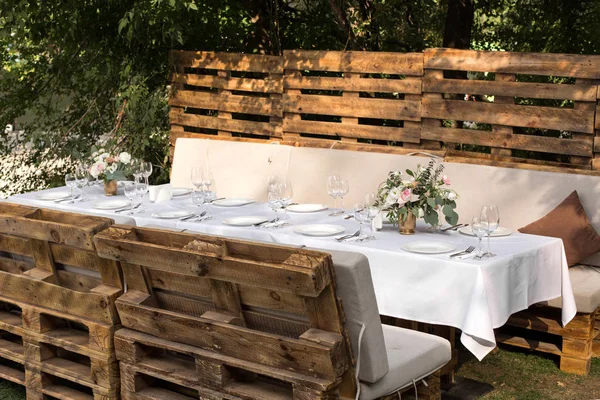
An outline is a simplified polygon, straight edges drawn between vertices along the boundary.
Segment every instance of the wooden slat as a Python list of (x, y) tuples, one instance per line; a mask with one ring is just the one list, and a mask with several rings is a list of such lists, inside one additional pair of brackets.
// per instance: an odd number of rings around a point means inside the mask
[(332, 136), (357, 138), (418, 143), (420, 142), (421, 128), (402, 128), (386, 126), (366, 125), (361, 124), (353, 125), (331, 122), (327, 122), (303, 120), (293, 120), (285, 119), (283, 125), (283, 130), (287, 133), (303, 133), (318, 134)]
[(562, 353), (560, 349), (554, 344), (541, 341), (533, 340), (520, 337), (514, 337), (507, 335), (498, 333), (496, 336), (496, 342), (514, 346), (527, 349), (534, 350), (546, 353), (557, 355), (561, 355)]
[(0, 234), (0, 251), (4, 251), (10, 253), (30, 257), (32, 255), (29, 241), (25, 238), (9, 235), (4, 234)]
[(288, 50), (283, 53), (284, 65), (284, 69), (289, 70), (303, 70), (360, 73), (414, 75), (418, 76), (422, 75), (423, 67), (423, 57), (421, 53), (362, 52), (319, 51), (297, 50)]
[[(415, 153), (415, 149), (397, 146), (382, 145), (365, 143), (334, 142), (333, 140), (286, 136), (283, 141), (282, 144), (293, 146), (302, 147), (331, 148), (344, 150), (363, 151), (391, 154), (411, 154)], [(427, 153), (442, 157), (445, 155), (445, 151), (433, 150), (428, 149)]]
[(283, 83), (280, 75), (278, 80), (268, 76), (263, 79), (242, 78), (230, 77), (225, 78), (221, 76), (192, 74), (188, 72), (183, 74), (174, 74), (171, 78), (171, 82), (185, 85), (201, 87), (214, 88), (235, 91), (245, 91), (263, 93), (279, 93), (283, 92)]
[(281, 136), (282, 132), (281, 124), (233, 119), (224, 119), (211, 116), (207, 116), (192, 114), (176, 113), (170, 112), (170, 120), (172, 125), (181, 125), (216, 130), (262, 135), (275, 136)]
[(492, 72), (570, 77), (596, 79), (600, 78), (600, 56), (588, 55), (537, 53), (527, 53), (482, 51), (436, 48), (438, 49), (426, 49), (424, 56), (424, 68), (430, 69), (469, 71)]
[(12, 259), (4, 257), (0, 257), (0, 270), (6, 272), (14, 274), (21, 274), (35, 267), (35, 265), (31, 263), (23, 261), (17, 260)]
[(193, 138), (215, 140), (221, 140), (239, 142), (262, 143), (280, 143), (283, 141), (279, 138), (275, 137), (268, 139), (255, 138), (239, 137), (227, 137), (208, 134), (185, 132), (173, 131), (172, 129), (170, 136), (170, 145), (172, 146), (170, 149), (170, 157), (173, 157), (174, 147), (178, 138)]
[(413, 78), (401, 79), (362, 78), (357, 80), (350, 80), (345, 78), (310, 76), (284, 76), (283, 81), (283, 86), (287, 89), (334, 90), (345, 90), (361, 92), (378, 93), (378, 92), (387, 93), (421, 94), (421, 80)]
[[(248, 361), (258, 362), (265, 365), (315, 375), (324, 378), (336, 378), (340, 373), (337, 369), (337, 360), (343, 357), (341, 346), (330, 347), (301, 340), (282, 337), (228, 324), (221, 323), (202, 318), (195, 318), (128, 302), (130, 291), (117, 300), (117, 306), (124, 326), (131, 329), (139, 329), (143, 327), (144, 332), (157, 337), (195, 346), (208, 350), (212, 349), (214, 343), (219, 343), (218, 353), (228, 356), (232, 356)], [(340, 343), (344, 339), (340, 337)]]
[(303, 95), (297, 95), (283, 94), (284, 112), (308, 114), (331, 115), (346, 117), (350, 117), (420, 121), (421, 105), (419, 102), (374, 98), (345, 98), (337, 96)]
[(470, 129), (448, 128), (436, 128), (432, 127), (423, 130), (422, 138), (429, 140), (436, 140), (455, 143), (497, 147), (508, 149), (514, 149), (571, 155), (576, 155), (592, 157), (591, 140), (571, 139), (566, 139), (538, 136), (519, 134), (504, 134)]
[(593, 114), (580, 110), (549, 107), (486, 103), (424, 98), (423, 102), (422, 113), (423, 118), (433, 118), (472, 121), (501, 125), (573, 131), (584, 133), (593, 133)]
[(172, 50), (170, 53), (170, 60), (171, 64), (183, 67), (210, 69), (234, 71), (240, 71), (270, 73), (283, 73), (282, 58), (277, 56), (257, 55), (234, 53), (225, 53), (184, 51)]
[(426, 77), (423, 82), (423, 88), (424, 92), (446, 93), (461, 94), (506, 96), (527, 98), (564, 100), (566, 99), (578, 101), (595, 101), (595, 87), (591, 86), (587, 87), (578, 86), (570, 84), (560, 84), (517, 82), (490, 81), (478, 80), (446, 79), (432, 79)]
[(272, 100), (267, 98), (246, 96), (238, 95), (216, 94), (205, 92), (197, 92), (184, 90), (180, 90), (170, 97), (169, 105), (221, 111), (235, 113), (255, 114), (268, 116), (273, 115), (282, 116), (282, 111), (281, 104)]

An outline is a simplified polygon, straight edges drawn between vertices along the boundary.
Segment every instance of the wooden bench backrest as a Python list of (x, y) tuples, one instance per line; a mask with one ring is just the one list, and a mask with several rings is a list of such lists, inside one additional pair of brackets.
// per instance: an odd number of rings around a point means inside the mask
[(259, 137), (263, 139), (273, 137), (281, 139), (281, 125), (282, 111), (281, 99), (283, 70), (281, 57), (272, 56), (205, 52), (172, 51), (170, 57), (174, 72), (171, 79), (172, 85), (172, 92), (169, 103), (171, 107), (170, 117), (172, 134), (171, 141), (173, 146), (177, 137), (185, 137), (191, 134), (202, 134), (215, 135), (225, 138), (231, 138), (233, 133)]
[[(428, 49), (423, 53), (338, 52), (291, 50), (279, 57), (205, 52), (172, 52), (173, 77), (171, 146), (180, 137), (200, 137), (227, 140), (268, 142), (275, 141), (296, 146), (325, 147), (409, 155), (419, 149), (445, 157), (449, 161), (523, 168), (598, 174), (600, 167), (600, 142), (595, 135), (600, 107), (596, 107), (600, 68), (600, 56), (582, 55), (495, 52), (447, 49)], [(457, 72), (471, 79), (448, 79)], [(530, 105), (534, 100), (542, 105)]]
[(109, 324), (116, 322), (117, 318), (113, 300), (122, 290), (123, 284), (119, 263), (101, 258), (96, 253), (93, 238), (95, 234), (107, 228), (113, 223), (111, 219), (6, 203), (0, 203), (0, 295), (16, 300)]
[[(423, 92), (434, 94), (423, 99), (423, 117), (490, 125), (490, 131), (464, 129), (455, 123), (449, 128), (443, 128), (441, 124), (423, 131), (422, 135), (424, 139), (469, 145), (465, 150), (472, 150), (474, 146), (492, 146), (491, 156), (502, 161), (515, 161), (521, 151), (558, 154), (556, 165), (567, 164), (571, 167), (590, 167), (594, 148), (594, 119), (597, 86), (593, 80), (600, 78), (600, 70), (593, 56), (576, 55), (470, 51), (451, 49), (427, 49), (425, 53), (424, 69), (425, 73)], [(465, 73), (480, 73), (478, 79), (448, 79), (443, 76), (450, 71), (461, 71)], [(544, 99), (545, 106), (532, 106), (529, 99)], [(546, 130), (553, 130), (556, 134), (552, 137), (539, 135)], [(548, 77), (554, 77), (554, 83), (535, 83)], [(472, 152), (458, 152), (461, 157), (478, 156)], [(494, 80), (485, 80), (483, 73), (494, 74)], [(482, 101), (482, 96), (494, 96), (493, 102)], [(572, 108), (559, 106), (572, 102)], [(465, 94), (471, 96), (472, 101), (465, 101)], [(443, 99), (442, 94), (452, 95), (454, 97)]]
[(97, 250), (102, 257), (121, 261), (128, 290), (116, 303), (124, 327), (175, 342), (210, 350), (218, 356), (240, 360), (253, 371), (276, 371), (297, 381), (317, 381), (326, 386), (340, 383), (341, 377), (352, 365), (352, 354), (344, 327), (341, 305), (335, 295), (335, 279), (331, 256), (324, 253), (295, 248), (201, 235), (115, 225), (95, 237)]

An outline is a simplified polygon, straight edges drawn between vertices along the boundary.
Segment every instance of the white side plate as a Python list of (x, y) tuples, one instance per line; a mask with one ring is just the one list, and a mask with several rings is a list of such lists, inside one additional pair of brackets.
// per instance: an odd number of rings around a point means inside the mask
[(174, 219), (183, 218), (189, 216), (190, 216), (194, 213), (188, 211), (182, 210), (174, 210), (172, 211), (166, 211), (155, 213), (152, 214), (152, 217), (163, 219)]
[(246, 205), (254, 202), (254, 200), (252, 199), (240, 198), (226, 198), (228, 199), (223, 199), (214, 201), (212, 204), (217, 206), (226, 207), (237, 207)]
[[(502, 227), (498, 227), (493, 233), (492, 231), (491, 237), (499, 237), (508, 236), (512, 234), (513, 233), (510, 229)], [(458, 229), (458, 232), (465, 235), (471, 236), (475, 236), (472, 231), (471, 226), (466, 226), (468, 227), (463, 227)]]
[(302, 213), (309, 213), (322, 211), (328, 209), (328, 206), (323, 204), (294, 204), (296, 205), (291, 205), (287, 207), (287, 210), (291, 212)]
[(172, 195), (175, 196), (181, 196), (189, 194), (193, 190), (186, 188), (173, 188), (172, 191)]
[(40, 193), (35, 196), (37, 200), (46, 201), (53, 201), (61, 199), (70, 197), (70, 193), (67, 191), (54, 191), (52, 192)]
[(451, 252), (455, 249), (454, 245), (450, 243), (437, 241), (416, 241), (404, 244), (400, 249), (410, 252), (424, 254), (439, 254)]
[(336, 235), (344, 232), (345, 228), (339, 225), (323, 224), (313, 224), (309, 225), (305, 225), (297, 226), (294, 230), (296, 233), (308, 236), (323, 237)]
[(110, 200), (104, 200), (98, 201), (92, 204), (91, 207), (95, 209), (104, 210), (113, 210), (129, 206), (130, 204), (131, 203), (127, 200), (121, 199), (114, 199)]
[(260, 224), (268, 221), (268, 219), (264, 217), (260, 216), (241, 216), (229, 218), (222, 220), (222, 224), (233, 226), (239, 226), (243, 227), (248, 226), (252, 226), (256, 224)]

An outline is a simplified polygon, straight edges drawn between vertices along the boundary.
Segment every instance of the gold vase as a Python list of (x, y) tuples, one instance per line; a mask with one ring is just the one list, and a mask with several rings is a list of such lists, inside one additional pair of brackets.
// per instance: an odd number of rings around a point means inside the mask
[(412, 212), (408, 212), (406, 219), (402, 223), (401, 217), (398, 222), (399, 228), (399, 233), (405, 235), (410, 235), (415, 234), (416, 221), (416, 217), (415, 216)]
[(112, 180), (108, 181), (104, 181), (104, 191), (106, 196), (112, 196), (117, 195), (117, 181), (115, 180)]

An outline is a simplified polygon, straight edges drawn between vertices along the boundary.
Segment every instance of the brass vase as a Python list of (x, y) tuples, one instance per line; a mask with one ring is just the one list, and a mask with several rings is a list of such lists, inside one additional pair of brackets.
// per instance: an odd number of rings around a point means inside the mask
[(110, 180), (108, 181), (104, 181), (104, 191), (106, 196), (112, 196), (117, 195), (117, 181), (115, 180)]
[(408, 212), (406, 218), (403, 223), (401, 219), (398, 221), (399, 229), (399, 233), (405, 235), (410, 235), (415, 234), (416, 221), (416, 217), (415, 216), (412, 212)]

